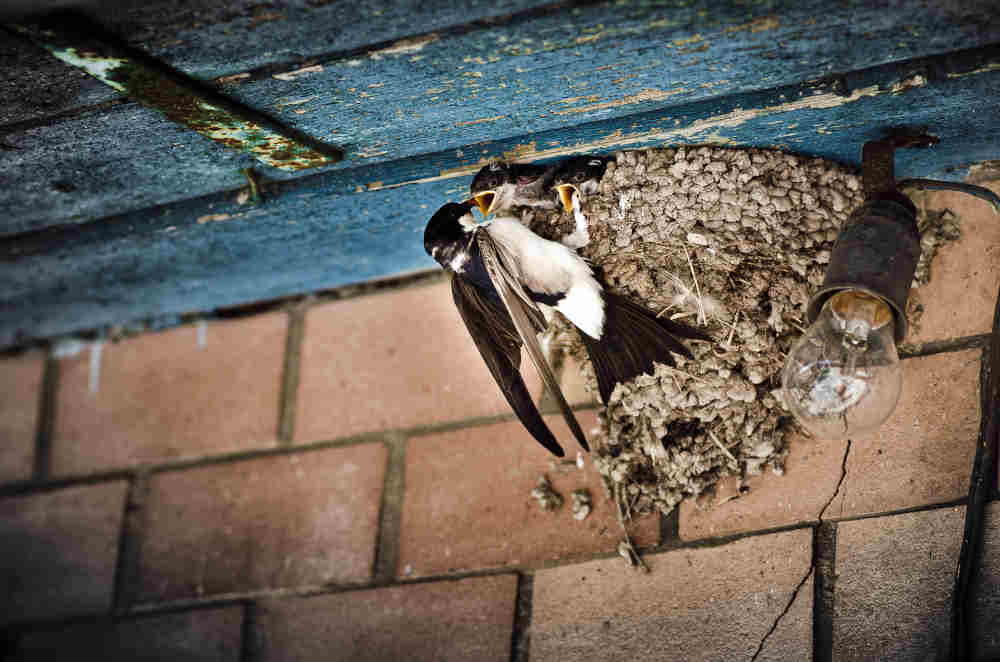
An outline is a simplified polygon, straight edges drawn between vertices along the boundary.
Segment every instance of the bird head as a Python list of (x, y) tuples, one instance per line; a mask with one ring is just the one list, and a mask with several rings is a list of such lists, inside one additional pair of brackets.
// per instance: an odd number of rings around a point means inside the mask
[(474, 177), (470, 187), (471, 198), (479, 208), (484, 217), (496, 209), (500, 196), (501, 187), (511, 182), (512, 175), (510, 166), (502, 161), (493, 161), (481, 169)]
[(463, 238), (467, 237), (469, 232), (475, 225), (475, 221), (472, 217), (471, 210), (477, 203), (473, 198), (460, 203), (449, 202), (438, 209), (427, 224), (424, 234), (424, 247), (426, 252), (443, 266), (447, 266), (454, 256), (454, 252), (464, 246)]
[(608, 164), (612, 159), (606, 157), (579, 155), (567, 159), (560, 164), (553, 177), (553, 188), (557, 191), (564, 210), (568, 212), (572, 212), (572, 193), (589, 194), (596, 193), (599, 183), (603, 177)]
[(484, 166), (475, 177), (470, 187), (470, 193), (484, 215), (506, 211), (515, 207), (552, 208), (557, 205), (551, 191), (551, 176), (554, 169), (554, 165), (540, 165), (525, 163), (507, 163), (496, 161)]

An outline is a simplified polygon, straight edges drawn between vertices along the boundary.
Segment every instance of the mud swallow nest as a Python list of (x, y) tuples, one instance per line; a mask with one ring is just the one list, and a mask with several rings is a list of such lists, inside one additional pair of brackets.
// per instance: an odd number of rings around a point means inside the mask
[[(722, 475), (755, 475), (768, 468), (781, 475), (787, 453), (786, 437), (793, 424), (780, 398), (780, 371), (788, 349), (806, 327), (805, 311), (809, 295), (821, 284), (834, 240), (851, 211), (864, 201), (859, 175), (834, 162), (768, 150), (681, 146), (618, 153), (601, 182), (599, 195), (590, 195), (581, 206), (589, 221), (591, 241), (580, 252), (599, 267), (608, 286), (645, 304), (650, 309), (709, 331), (715, 342), (688, 342), (695, 359), (678, 358), (676, 367), (657, 366), (655, 373), (618, 386), (599, 417), (601, 430), (594, 446), (594, 462), (612, 493), (621, 493), (637, 513), (657, 509), (668, 514), (685, 496), (696, 496), (712, 488)], [(921, 214), (923, 253), (915, 280), (926, 281), (937, 244), (959, 236), (953, 217)], [(564, 322), (555, 322), (548, 332), (551, 351), (567, 353), (581, 363), (587, 385), (596, 394), (596, 383), (580, 339)], [(526, 220), (540, 235), (557, 239), (574, 229), (571, 215), (537, 212)]]

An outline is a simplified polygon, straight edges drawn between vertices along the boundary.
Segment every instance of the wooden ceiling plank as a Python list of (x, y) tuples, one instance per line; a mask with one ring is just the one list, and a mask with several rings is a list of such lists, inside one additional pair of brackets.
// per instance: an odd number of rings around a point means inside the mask
[[(439, 204), (466, 196), (470, 171), (439, 171), (437, 176), (405, 180), (449, 161), (450, 153), (438, 153), (414, 165), (408, 160), (288, 181), (266, 192), (264, 205), (238, 205), (231, 193), (181, 202), (84, 225), (71, 231), (51, 230), (0, 244), (0, 281), (6, 284), (0, 299), (0, 346), (130, 320), (199, 311), (335, 287), (434, 266), (421, 247), (424, 224)], [(857, 164), (861, 145), (893, 125), (925, 126), (942, 140), (934, 149), (900, 151), (896, 171), (900, 178), (919, 176), (961, 178), (972, 163), (995, 158), (999, 151), (995, 114), (984, 110), (984, 100), (1000, 98), (1000, 68), (977, 66), (975, 58), (943, 56), (923, 63), (922, 73), (887, 65), (825, 83), (776, 89), (722, 103), (712, 100), (684, 106), (682, 114), (654, 112), (535, 135), (530, 142), (537, 144), (557, 143), (571, 149), (603, 151), (660, 144), (718, 144), (774, 146)], [(404, 181), (397, 187), (371, 181), (356, 192), (359, 180), (390, 175)], [(498, 141), (486, 149), (502, 151), (517, 145)]]

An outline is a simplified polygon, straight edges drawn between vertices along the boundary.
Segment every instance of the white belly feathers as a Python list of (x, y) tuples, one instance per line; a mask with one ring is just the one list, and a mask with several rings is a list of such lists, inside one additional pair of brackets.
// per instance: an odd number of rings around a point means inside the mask
[(536, 292), (546, 294), (567, 293), (556, 308), (586, 334), (598, 340), (601, 336), (604, 322), (604, 302), (601, 286), (593, 276), (590, 266), (573, 250), (559, 243), (541, 238), (513, 218), (501, 217), (487, 222), (487, 230), (495, 241), (513, 256), (520, 271), (516, 276), (525, 286)]

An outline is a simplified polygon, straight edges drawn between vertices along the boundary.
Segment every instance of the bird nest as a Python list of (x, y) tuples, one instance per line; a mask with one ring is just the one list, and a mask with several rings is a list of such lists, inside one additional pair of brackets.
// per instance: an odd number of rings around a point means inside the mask
[[(679, 357), (675, 367), (657, 365), (655, 372), (617, 386), (600, 417), (600, 432), (593, 446), (594, 462), (611, 492), (640, 512), (670, 512), (684, 497), (704, 494), (724, 475), (756, 475), (768, 468), (781, 475), (788, 451), (786, 437), (794, 425), (780, 398), (780, 371), (787, 352), (808, 325), (804, 314), (809, 297), (820, 285), (840, 226), (864, 199), (859, 175), (825, 159), (801, 157), (773, 150), (683, 147), (622, 152), (608, 168), (597, 195), (588, 196), (581, 206), (590, 223), (590, 243), (580, 251), (600, 270), (607, 285), (661, 314), (707, 330), (715, 342), (687, 342), (695, 358)], [(936, 245), (959, 235), (953, 218), (922, 214), (923, 252), (916, 279), (926, 281)], [(581, 365), (588, 389), (596, 393), (596, 381), (578, 334), (564, 321), (555, 321), (548, 332), (550, 351), (567, 353)], [(524, 219), (539, 235), (556, 239), (574, 230), (571, 215), (537, 211)]]

